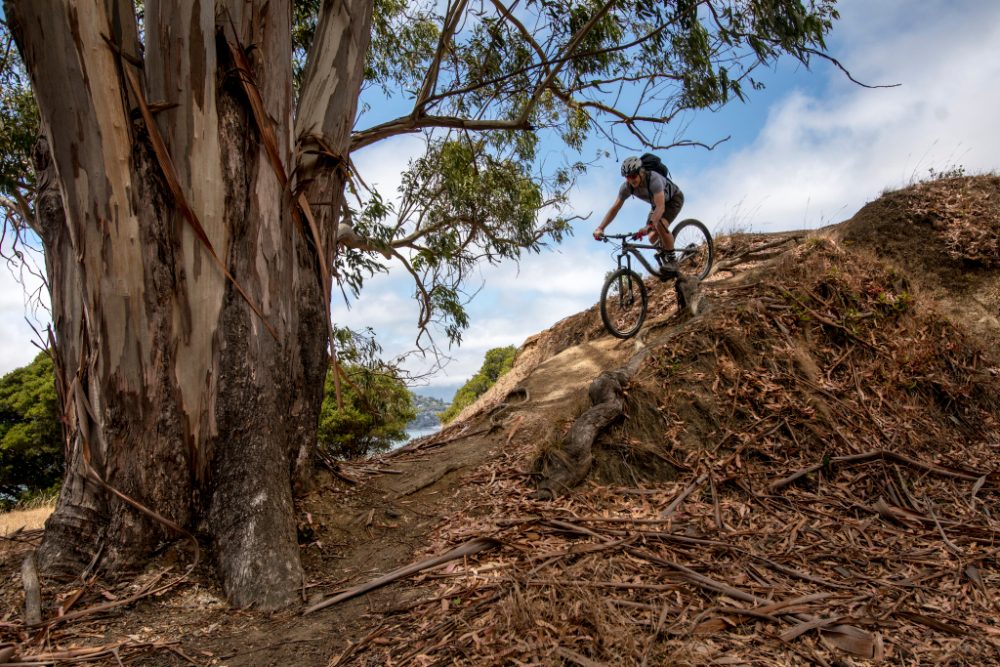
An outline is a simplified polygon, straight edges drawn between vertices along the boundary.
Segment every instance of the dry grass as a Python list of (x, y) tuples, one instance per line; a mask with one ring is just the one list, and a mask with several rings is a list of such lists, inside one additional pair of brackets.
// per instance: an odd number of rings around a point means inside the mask
[(20, 510), (15, 510), (8, 512), (0, 513), (0, 536), (7, 536), (19, 530), (29, 531), (43, 528), (44, 523), (54, 510), (54, 502), (47, 505), (30, 509)]

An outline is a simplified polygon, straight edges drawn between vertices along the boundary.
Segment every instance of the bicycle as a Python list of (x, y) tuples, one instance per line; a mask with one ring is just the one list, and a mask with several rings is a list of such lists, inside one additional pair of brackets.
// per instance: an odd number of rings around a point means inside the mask
[(687, 219), (678, 223), (672, 230), (677, 268), (676, 272), (667, 273), (653, 268), (639, 251), (644, 249), (663, 250), (659, 245), (631, 242), (642, 237), (638, 233), (607, 235), (600, 237), (604, 242), (619, 241), (612, 255), (617, 257), (618, 268), (607, 277), (602, 288), (600, 300), (600, 312), (605, 328), (614, 336), (624, 339), (634, 336), (641, 327), (647, 314), (648, 298), (646, 287), (641, 276), (633, 270), (631, 261), (633, 256), (652, 274), (658, 277), (662, 282), (687, 276), (702, 280), (710, 273), (714, 259), (714, 245), (711, 234), (703, 223), (694, 219)]

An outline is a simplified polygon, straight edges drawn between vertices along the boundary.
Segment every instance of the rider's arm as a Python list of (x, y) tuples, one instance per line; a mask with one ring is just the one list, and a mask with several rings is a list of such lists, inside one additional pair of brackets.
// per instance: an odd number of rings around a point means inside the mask
[(602, 235), (606, 227), (613, 221), (623, 204), (623, 200), (619, 197), (617, 197), (614, 203), (604, 217), (601, 223), (594, 232), (594, 237), (597, 238)]

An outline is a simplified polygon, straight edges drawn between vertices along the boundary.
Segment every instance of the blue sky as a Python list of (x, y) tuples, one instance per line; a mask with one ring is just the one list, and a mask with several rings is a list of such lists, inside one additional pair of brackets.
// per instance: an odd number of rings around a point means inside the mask
[[(848, 0), (838, 3), (841, 17), (828, 41), (831, 52), (860, 80), (872, 84), (901, 83), (897, 88), (869, 90), (851, 84), (835, 67), (817, 59), (810, 72), (790, 60), (761, 76), (768, 89), (753, 93), (749, 102), (692, 117), (686, 138), (711, 142), (727, 135), (733, 138), (712, 151), (685, 147), (662, 155), (687, 198), (682, 217), (699, 217), (719, 234), (734, 230), (765, 231), (812, 228), (843, 221), (885, 190), (902, 186), (936, 172), (962, 166), (969, 174), (1000, 169), (1000, 133), (995, 129), (1000, 107), (1000, 4), (991, 0)], [(590, 233), (615, 197), (619, 179), (617, 162), (610, 161), (588, 172), (571, 198), (572, 212), (591, 219), (574, 223), (575, 236), (556, 248), (513, 265), (483, 268), (480, 278), (482, 288), (469, 308), (472, 320), (461, 347), (447, 351), (454, 361), (417, 392), (447, 396), (477, 370), (488, 348), (522, 344), (527, 337), (595, 303), (603, 276), (612, 263), (607, 246), (593, 241)], [(412, 348), (417, 312), (408, 275), (395, 270), (371, 280), (361, 298), (347, 311), (342, 301), (334, 301), (334, 320), (339, 324), (374, 327), (386, 352), (395, 355)], [(0, 271), (0, 373), (22, 365), (34, 356), (23, 291), (6, 271)], [(385, 193), (394, 191), (407, 158), (421, 151), (419, 138), (403, 137), (364, 149), (353, 157), (364, 178)], [(628, 202), (610, 231), (631, 231), (645, 213), (645, 204)], [(414, 358), (411, 368), (418, 371), (424, 362)], [(591, 159), (595, 143), (582, 156)]]

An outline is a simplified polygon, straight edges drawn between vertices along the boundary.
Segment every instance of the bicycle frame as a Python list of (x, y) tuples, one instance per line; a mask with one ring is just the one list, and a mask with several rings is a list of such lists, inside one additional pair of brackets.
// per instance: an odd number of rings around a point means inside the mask
[(625, 268), (632, 270), (631, 258), (634, 256), (650, 274), (658, 275), (658, 270), (653, 268), (651, 265), (639, 251), (644, 249), (655, 250), (662, 250), (659, 246), (651, 244), (633, 243), (629, 241), (633, 234), (617, 234), (613, 235), (605, 235), (601, 238), (606, 241), (615, 240), (620, 240), (621, 244), (616, 251), (617, 255), (618, 269)]

